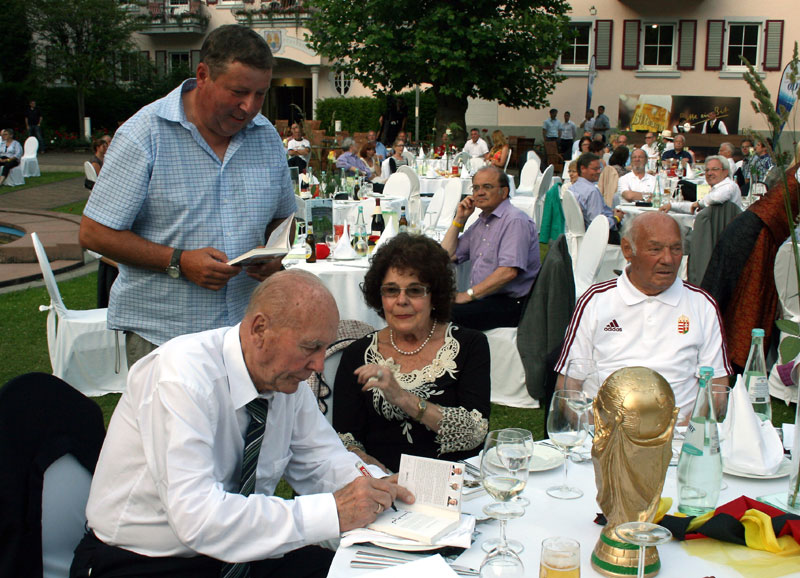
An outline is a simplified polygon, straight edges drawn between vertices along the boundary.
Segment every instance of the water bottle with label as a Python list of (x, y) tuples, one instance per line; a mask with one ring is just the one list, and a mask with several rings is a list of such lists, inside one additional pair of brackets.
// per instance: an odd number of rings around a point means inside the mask
[(722, 461), (719, 443), (717, 422), (713, 407), (711, 395), (711, 380), (713, 376), (713, 368), (704, 366), (700, 368), (699, 390), (687, 429), (678, 464), (678, 510), (688, 515), (697, 516), (715, 509), (718, 500), (722, 479)]
[(752, 337), (750, 350), (744, 371), (745, 382), (755, 414), (763, 421), (771, 420), (772, 415), (768, 381), (763, 345), (765, 331), (759, 328), (754, 328), (751, 333)]

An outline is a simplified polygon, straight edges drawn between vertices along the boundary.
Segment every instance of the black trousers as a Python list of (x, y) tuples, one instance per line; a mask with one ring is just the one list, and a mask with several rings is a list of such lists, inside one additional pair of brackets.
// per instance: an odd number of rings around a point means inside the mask
[(453, 304), (451, 318), (454, 324), (482, 331), (500, 327), (517, 327), (523, 310), (525, 298), (521, 297), (517, 298), (506, 295), (491, 295), (484, 298), (462, 304)]
[(0, 167), (2, 167), (2, 176), (7, 177), (11, 169), (19, 165), (20, 163), (20, 159), (15, 157), (8, 157), (0, 160)]
[[(88, 532), (76, 548), (69, 578), (126, 578), (147, 577), (180, 578), (218, 578), (223, 564), (219, 561), (205, 556), (198, 556), (190, 558), (167, 557), (157, 558), (140, 555), (124, 549), (108, 545), (99, 540), (92, 532)], [(290, 576), (294, 578), (326, 578), (335, 552), (316, 546), (309, 546), (287, 553), (281, 558), (251, 562), (250, 574), (252, 578), (282, 578)]]

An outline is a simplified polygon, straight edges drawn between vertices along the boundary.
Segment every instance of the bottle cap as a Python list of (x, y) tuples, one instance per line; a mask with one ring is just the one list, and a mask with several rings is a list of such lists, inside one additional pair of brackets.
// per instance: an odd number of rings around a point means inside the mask
[(759, 328), (755, 328), (753, 329), (752, 330), (752, 337), (764, 337), (765, 335), (764, 329)]

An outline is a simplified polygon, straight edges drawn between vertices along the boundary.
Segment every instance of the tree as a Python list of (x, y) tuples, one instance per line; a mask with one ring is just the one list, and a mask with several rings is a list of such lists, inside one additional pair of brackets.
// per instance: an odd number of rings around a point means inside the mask
[(31, 36), (26, 17), (26, 3), (22, 0), (11, 0), (4, 3), (3, 8), (0, 12), (0, 29), (3, 33), (0, 37), (0, 54), (5, 55), (0, 64), (0, 82), (22, 82), (26, 79), (30, 71)]
[(75, 88), (78, 112), (80, 138), (85, 139), (83, 122), (86, 92), (92, 86), (113, 78), (116, 56), (133, 50), (131, 34), (140, 27), (135, 17), (125, 10), (117, 0), (29, 0), (27, 16), (36, 43), (37, 63), (47, 82), (52, 82), (60, 78)]
[(569, 35), (567, 12), (571, 8), (565, 0), (505, 0), (501, 1), (449, 0), (363, 0), (355, 3), (338, 0), (311, 0), (310, 36), (306, 40), (314, 50), (333, 61), (337, 68), (351, 74), (365, 86), (377, 92), (390, 92), (420, 84), (430, 84), (437, 101), (436, 129), (440, 136), (453, 121), (464, 128), (469, 96), (492, 100), (513, 108), (546, 106), (550, 95), (561, 78), (553, 66), (559, 55), (566, 48)]

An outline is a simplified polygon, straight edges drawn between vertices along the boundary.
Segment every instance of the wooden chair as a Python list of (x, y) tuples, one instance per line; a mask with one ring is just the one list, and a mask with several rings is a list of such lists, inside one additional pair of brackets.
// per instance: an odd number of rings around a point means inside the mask
[(285, 136), (288, 132), (289, 126), (289, 121), (286, 119), (279, 119), (275, 121), (275, 127), (281, 137)]
[(544, 145), (548, 164), (552, 164), (554, 167), (554, 173), (560, 174), (563, 169), (564, 164), (564, 160), (558, 149), (558, 141), (545, 141)]

